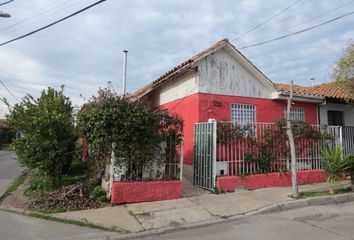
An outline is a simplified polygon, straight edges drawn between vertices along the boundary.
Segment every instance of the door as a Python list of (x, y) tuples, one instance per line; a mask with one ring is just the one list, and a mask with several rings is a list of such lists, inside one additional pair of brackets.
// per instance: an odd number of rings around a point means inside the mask
[(216, 146), (216, 122), (212, 120), (206, 123), (196, 123), (194, 127), (194, 148), (193, 171), (193, 185), (199, 187), (204, 188), (209, 190), (213, 190), (215, 183)]

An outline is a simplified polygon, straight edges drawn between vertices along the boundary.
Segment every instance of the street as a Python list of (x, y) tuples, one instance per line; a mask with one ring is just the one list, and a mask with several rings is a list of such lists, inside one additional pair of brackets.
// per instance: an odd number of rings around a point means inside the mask
[(102, 231), (85, 227), (49, 221), (44, 220), (25, 216), (13, 213), (5, 212), (0, 210), (0, 240), (20, 240), (27, 239), (25, 240), (52, 239), (50, 240), (63, 239), (67, 240), (71, 239), (75, 240), (84, 239), (106, 239), (110, 236), (117, 235), (117, 233), (109, 232)]
[[(60, 223), (33, 218), (13, 213), (6, 212), (0, 210), (0, 240), (27, 239), (29, 240), (34, 239), (95, 239), (112, 235), (116, 235), (116, 233), (106, 232), (94, 229), (67, 224)], [(13, 152), (1, 150), (0, 153), (0, 195), (4, 192), (14, 179), (21, 174), (21, 168), (15, 158), (15, 154)]]
[(147, 237), (143, 239), (163, 240), (172, 239), (178, 240), (186, 239), (199, 240), (232, 239), (247, 240), (251, 239), (274, 240), (297, 240), (316, 239), (327, 240), (354, 239), (354, 202), (344, 204), (312, 207), (304, 208), (285, 212), (247, 218), (239, 221), (235, 221), (182, 231), (156, 236)]
[[(319, 239), (323, 240), (330, 239), (354, 239), (354, 202), (346, 203), (347, 204), (310, 207), (284, 212), (259, 216), (255, 216), (208, 226), (143, 238), (147, 240), (150, 239), (177, 239), (207, 240), (222, 239), (259, 239), (266, 240), (270, 239), (293, 240)], [(25, 216), (0, 210), (0, 239), (9, 240), (18, 239), (113, 239), (118, 233), (107, 232), (90, 228), (38, 219)], [(0, 191), (3, 192), (11, 181), (22, 172), (20, 167), (14, 158), (14, 154), (7, 151), (0, 151)]]
[(15, 154), (13, 152), (4, 150), (0, 150), (0, 196), (2, 195), (12, 181), (21, 174), (21, 170), (22, 171), (20, 166), (15, 158)]

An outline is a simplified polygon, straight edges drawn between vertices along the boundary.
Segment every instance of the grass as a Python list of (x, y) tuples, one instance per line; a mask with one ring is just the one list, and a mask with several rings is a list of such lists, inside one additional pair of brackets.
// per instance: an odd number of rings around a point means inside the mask
[[(327, 196), (331, 196), (329, 192), (330, 191), (310, 191), (306, 192), (301, 192), (297, 198), (298, 199), (302, 199), (314, 197)], [(339, 194), (343, 194), (352, 192), (351, 189), (352, 188), (342, 188), (344, 189), (339, 189), (335, 191), (335, 195)]]
[(12, 193), (16, 191), (18, 187), (24, 183), (27, 177), (27, 175), (28, 174), (24, 173), (21, 175), (12, 182), (11, 184), (0, 198), (0, 201), (8, 196)]
[(55, 186), (51, 180), (43, 174), (39, 173), (30, 177), (29, 182), (29, 187), (25, 190), (25, 195), (29, 197), (33, 197), (40, 196), (42, 193), (54, 191), (61, 188), (61, 187), (75, 184), (83, 182), (87, 176), (86, 175), (86, 163), (79, 159), (73, 161), (71, 165), (70, 170), (67, 175), (62, 176), (61, 181), (59, 186)]

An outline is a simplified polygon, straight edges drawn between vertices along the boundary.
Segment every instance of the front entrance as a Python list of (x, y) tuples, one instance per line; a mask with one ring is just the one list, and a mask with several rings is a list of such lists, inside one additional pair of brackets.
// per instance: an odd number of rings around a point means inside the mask
[(204, 189), (213, 190), (215, 185), (215, 181), (216, 173), (215, 175), (216, 161), (215, 163), (216, 155), (216, 124), (215, 120), (210, 120), (206, 123), (196, 123), (194, 126), (194, 148), (193, 171), (193, 185)]

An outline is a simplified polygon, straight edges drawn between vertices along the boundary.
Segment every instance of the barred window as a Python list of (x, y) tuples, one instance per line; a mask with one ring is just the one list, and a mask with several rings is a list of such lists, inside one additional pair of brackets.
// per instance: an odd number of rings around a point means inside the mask
[(243, 124), (255, 123), (256, 121), (255, 115), (256, 111), (255, 105), (245, 104), (231, 104), (231, 121), (232, 123)]
[[(291, 120), (300, 121), (305, 121), (305, 119), (304, 108), (291, 108), (290, 117)], [(284, 108), (284, 118), (286, 118), (287, 112), (287, 108)]]

